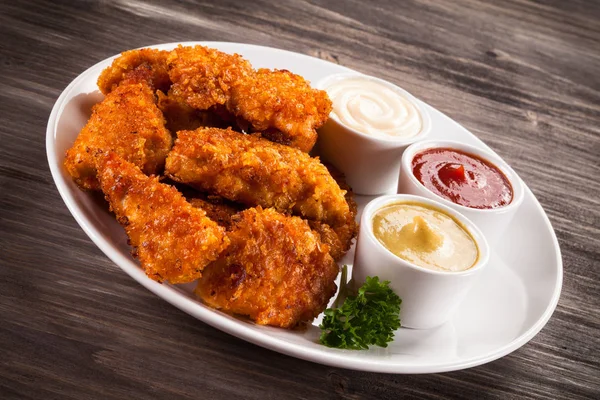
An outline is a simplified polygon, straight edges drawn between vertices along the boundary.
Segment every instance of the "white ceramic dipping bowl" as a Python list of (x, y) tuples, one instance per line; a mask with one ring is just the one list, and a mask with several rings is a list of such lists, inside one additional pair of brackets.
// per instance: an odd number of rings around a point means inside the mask
[(381, 79), (353, 72), (332, 75), (316, 83), (316, 87), (323, 90), (338, 81), (359, 76), (379, 83), (397, 93), (411, 102), (420, 114), (422, 123), (421, 131), (416, 135), (408, 139), (370, 135), (347, 126), (337, 119), (333, 112), (324, 126), (319, 129), (318, 133), (317, 152), (324, 158), (345, 174), (346, 180), (356, 194), (365, 195), (373, 195), (385, 193), (396, 189), (401, 159), (403, 151), (412, 143), (424, 139), (430, 130), (431, 124), (430, 115), (420, 102), (408, 92), (391, 83)]
[[(518, 208), (523, 201), (524, 195), (524, 190), (522, 182), (512, 168), (499, 157), (492, 153), (460, 142), (451, 141), (427, 140), (410, 146), (403, 152), (398, 187), (398, 193), (411, 194), (430, 198), (456, 210), (468, 218), (482, 231), (490, 245), (494, 246), (502, 237)], [(464, 206), (455, 203), (434, 193), (421, 184), (413, 174), (412, 163), (414, 157), (420, 152), (434, 148), (449, 148), (465, 152), (476, 156), (488, 161), (498, 168), (507, 178), (512, 186), (513, 196), (511, 203), (502, 207), (491, 209), (477, 209)]]
[[(367, 204), (362, 215), (353, 268), (353, 277), (354, 285), (361, 286), (367, 276), (378, 276), (381, 281), (390, 280), (390, 286), (402, 300), (400, 316), (402, 326), (417, 329), (427, 329), (439, 326), (448, 321), (488, 263), (489, 257), (489, 248), (484, 236), (476, 226), (464, 216), (452, 209), (435, 201), (417, 196), (397, 194), (379, 197)], [(471, 235), (479, 248), (479, 258), (472, 267), (464, 271), (450, 272), (433, 270), (418, 266), (397, 256), (390, 251), (373, 235), (373, 216), (377, 211), (386, 206), (404, 202), (419, 203), (437, 208), (458, 220)]]

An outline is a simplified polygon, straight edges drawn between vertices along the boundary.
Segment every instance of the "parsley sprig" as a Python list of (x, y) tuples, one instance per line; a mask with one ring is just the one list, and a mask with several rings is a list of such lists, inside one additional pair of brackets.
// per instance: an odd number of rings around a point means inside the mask
[[(320, 326), (321, 330), (320, 342), (329, 347), (348, 349), (367, 349), (371, 344), (387, 348), (387, 343), (393, 340), (394, 333), (400, 326), (399, 316), (401, 300), (389, 286), (389, 281), (379, 282), (379, 277), (367, 277), (365, 284), (359, 289), (357, 295), (347, 297), (342, 306), (325, 310), (323, 320)], [(343, 267), (340, 293), (345, 295), (345, 278), (346, 266)]]

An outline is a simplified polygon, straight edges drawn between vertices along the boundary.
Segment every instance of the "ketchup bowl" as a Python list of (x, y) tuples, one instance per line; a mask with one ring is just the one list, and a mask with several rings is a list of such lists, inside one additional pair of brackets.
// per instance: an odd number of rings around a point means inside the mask
[[(318, 82), (315, 87), (328, 92), (333, 102), (333, 109), (327, 122), (318, 131), (317, 152), (332, 164), (346, 176), (346, 180), (356, 194), (365, 195), (377, 195), (396, 189), (402, 153), (411, 144), (426, 137), (430, 130), (430, 116), (419, 100), (406, 91), (387, 81), (370, 76), (353, 72), (331, 75)], [(340, 87), (347, 83), (350, 88), (345, 92), (340, 93)]]
[[(398, 192), (423, 196), (437, 201), (460, 212), (472, 221), (483, 233), (490, 244), (495, 244), (502, 236), (514, 216), (524, 197), (524, 191), (522, 182), (515, 172), (499, 157), (492, 153), (467, 144), (453, 141), (430, 140), (413, 144), (406, 149), (402, 158), (398, 188)], [(421, 160), (427, 153), (443, 151), (455, 152), (458, 156), (447, 162), (441, 161), (437, 163), (435, 171), (430, 171), (426, 175), (434, 175), (435, 182), (423, 182), (415, 175), (415, 160)], [(471, 171), (472, 165), (461, 166), (461, 161), (456, 161), (462, 157), (474, 160), (482, 169), (496, 170), (503, 177), (510, 188), (510, 198), (505, 191), (498, 187), (502, 179), (493, 177), (486, 177), (484, 171)], [(467, 188), (467, 193), (462, 195), (459, 191), (463, 183)], [(490, 193), (497, 194), (497, 198), (490, 197)], [(494, 186), (484, 187), (494, 182)], [(422, 175), (420, 169), (416, 172)], [(451, 194), (452, 189), (457, 192)]]
[[(367, 204), (361, 217), (360, 226), (353, 267), (353, 285), (360, 286), (367, 276), (377, 276), (383, 281), (390, 281), (390, 286), (402, 300), (400, 316), (402, 326), (415, 329), (425, 329), (434, 328), (443, 324), (449, 320), (489, 262), (489, 247), (485, 238), (479, 229), (464, 216), (453, 209), (440, 203), (424, 197), (401, 194), (380, 196)], [(396, 205), (421, 206), (425, 209), (429, 208), (451, 220), (471, 239), (476, 248), (476, 257), (471, 259), (467, 267), (457, 271), (453, 268), (437, 269), (425, 266), (417, 261), (396, 252), (377, 236), (377, 215)], [(408, 221), (414, 217), (405, 218), (394, 216), (387, 219), (392, 224), (398, 222), (399, 230), (411, 233), (421, 238), (429, 236), (431, 233), (418, 232)], [(458, 242), (449, 240), (435, 250), (427, 249), (427, 256), (433, 253), (448, 254), (448, 248), (454, 248), (455, 253), (461, 255), (463, 249)], [(406, 241), (410, 242), (411, 238), (397, 237), (398, 230), (389, 229), (390, 237), (402, 244)], [(443, 234), (447, 227), (434, 221), (431, 225), (433, 231)], [(408, 249), (407, 254), (414, 254), (412, 249)], [(450, 236), (443, 235), (446, 241)]]

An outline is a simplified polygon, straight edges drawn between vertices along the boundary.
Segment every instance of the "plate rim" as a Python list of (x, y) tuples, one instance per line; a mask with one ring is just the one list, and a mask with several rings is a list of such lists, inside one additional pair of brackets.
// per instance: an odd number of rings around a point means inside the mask
[[(518, 349), (531, 340), (547, 323), (556, 309), (562, 289), (564, 271), (561, 251), (556, 234), (545, 211), (529, 187), (523, 181), (526, 197), (530, 196), (537, 211), (541, 213), (544, 224), (551, 234), (552, 242), (556, 251), (556, 282), (551, 299), (540, 318), (526, 331), (505, 345), (477, 356), (435, 364), (379, 363), (373, 360), (358, 359), (351, 363), (346, 356), (351, 350), (334, 349), (335, 352), (323, 352), (316, 348), (310, 348), (278, 338), (250, 327), (254, 325), (223, 317), (213, 310), (189, 298), (181, 293), (173, 286), (160, 284), (148, 278), (134, 262), (112, 249), (109, 242), (100, 237), (94, 225), (84, 218), (64, 182), (54, 144), (57, 132), (58, 116), (62, 114), (66, 99), (74, 87), (90, 75), (99, 66), (120, 55), (116, 54), (98, 62), (88, 68), (71, 81), (61, 93), (54, 104), (48, 120), (45, 143), (47, 160), (54, 183), (64, 203), (75, 220), (96, 246), (114, 263), (136, 281), (156, 295), (195, 318), (213, 327), (247, 342), (297, 358), (330, 366), (370, 372), (401, 374), (415, 374), (447, 372), (470, 368), (496, 360)], [(209, 41), (185, 41), (148, 45), (139, 48), (166, 48), (180, 45), (200, 45), (216, 47), (227, 45), (250, 47), (262, 50), (283, 52), (316, 60), (349, 70), (356, 71), (346, 67), (304, 54), (268, 46), (231, 42)], [(498, 155), (474, 134), (439, 110), (419, 100), (424, 104), (440, 113), (451, 122), (458, 125), (476, 139), (479, 145)]]

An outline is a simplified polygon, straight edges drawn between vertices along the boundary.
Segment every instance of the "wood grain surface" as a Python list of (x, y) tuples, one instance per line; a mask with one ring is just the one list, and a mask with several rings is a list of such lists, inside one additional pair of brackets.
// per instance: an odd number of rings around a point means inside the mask
[[(382, 398), (522, 398), (567, 399), (600, 398), (600, 9), (599, 1), (406, 1), (221, 1), (207, 4), (187, 1), (0, 1), (0, 399), (23, 399), (274, 398)], [(44, 138), (47, 120), (54, 102), (69, 82), (88, 67), (120, 51), (150, 44), (192, 40), (236, 41), (277, 47), (327, 59), (396, 82), (470, 129), (508, 161), (530, 187), (550, 217), (560, 243), (565, 270), (563, 290), (558, 307), (546, 327), (528, 344), (506, 357), (479, 367), (450, 373), (423, 375), (387, 375), (332, 368), (281, 355), (226, 335), (172, 307), (137, 284), (103, 255), (74, 221), (55, 188), (46, 161)]]

